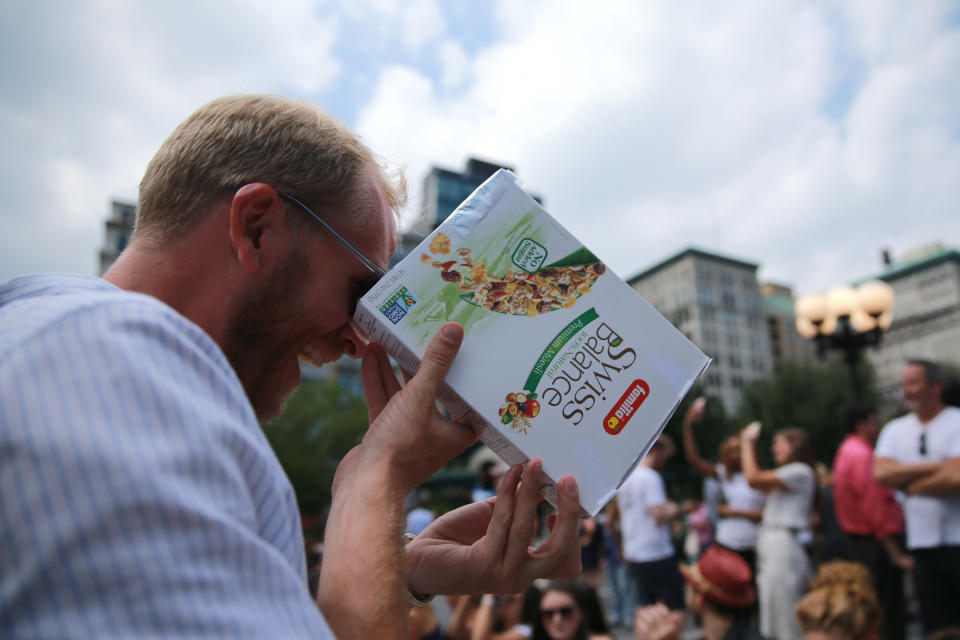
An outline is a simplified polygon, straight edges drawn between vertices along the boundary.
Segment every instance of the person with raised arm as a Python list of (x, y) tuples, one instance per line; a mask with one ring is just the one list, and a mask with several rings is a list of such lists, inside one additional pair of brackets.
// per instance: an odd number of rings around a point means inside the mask
[(720, 461), (715, 464), (705, 459), (700, 455), (693, 428), (702, 420), (707, 402), (706, 397), (700, 397), (693, 402), (684, 417), (682, 427), (684, 453), (689, 464), (704, 476), (718, 479), (721, 487), (722, 501), (718, 506), (719, 520), (715, 537), (716, 543), (741, 555), (754, 573), (756, 569), (756, 542), (765, 499), (764, 493), (751, 487), (742, 472), (740, 435), (736, 433), (724, 439), (720, 448)]

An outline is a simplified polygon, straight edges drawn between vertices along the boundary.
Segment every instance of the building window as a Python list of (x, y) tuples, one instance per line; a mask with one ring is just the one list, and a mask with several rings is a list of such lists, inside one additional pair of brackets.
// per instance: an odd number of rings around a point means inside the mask
[(722, 295), (723, 305), (725, 309), (732, 310), (736, 308), (736, 302), (734, 294), (730, 292), (724, 292)]

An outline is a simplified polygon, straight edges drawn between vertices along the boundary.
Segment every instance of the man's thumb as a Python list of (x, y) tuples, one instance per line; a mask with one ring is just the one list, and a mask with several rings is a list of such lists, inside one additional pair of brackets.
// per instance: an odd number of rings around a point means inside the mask
[(444, 325), (427, 346), (419, 369), (415, 377), (418, 385), (422, 385), (424, 390), (434, 393), (446, 375), (456, 356), (463, 339), (464, 333), (462, 326), (455, 322), (451, 322)]

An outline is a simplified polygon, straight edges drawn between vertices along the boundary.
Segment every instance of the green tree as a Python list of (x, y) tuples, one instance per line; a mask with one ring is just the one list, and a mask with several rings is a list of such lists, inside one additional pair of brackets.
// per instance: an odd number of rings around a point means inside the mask
[[(845, 434), (844, 417), (847, 410), (859, 401), (855, 396), (853, 382), (849, 368), (843, 361), (831, 361), (823, 364), (811, 365), (789, 362), (780, 365), (771, 377), (755, 381), (743, 388), (741, 403), (735, 415), (735, 426), (739, 428), (757, 419), (764, 425), (760, 444), (760, 455), (769, 463), (769, 446), (773, 432), (786, 427), (800, 427), (809, 433), (818, 459), (828, 466)], [(858, 375), (865, 391), (859, 402), (876, 405), (878, 398), (875, 390), (873, 369), (862, 357), (858, 364)]]
[(283, 413), (280, 417), (264, 426), (265, 433), (296, 492), (299, 507), (307, 524), (316, 519), (314, 528), (322, 527), (322, 515), (329, 506), (331, 498), (330, 489), (336, 468), (343, 456), (361, 440), (368, 425), (367, 408), (363, 397), (346, 391), (333, 381), (309, 381), (302, 384), (290, 398)]

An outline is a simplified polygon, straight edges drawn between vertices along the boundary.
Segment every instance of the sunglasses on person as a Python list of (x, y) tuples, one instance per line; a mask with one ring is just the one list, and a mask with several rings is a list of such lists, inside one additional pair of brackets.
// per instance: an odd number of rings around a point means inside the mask
[(569, 620), (573, 615), (574, 611), (574, 607), (570, 606), (563, 606), (557, 608), (541, 610), (541, 616), (546, 621), (551, 621), (558, 613), (563, 620)]
[(919, 455), (925, 456), (927, 455), (926, 432), (922, 432), (920, 436), (919, 445)]

